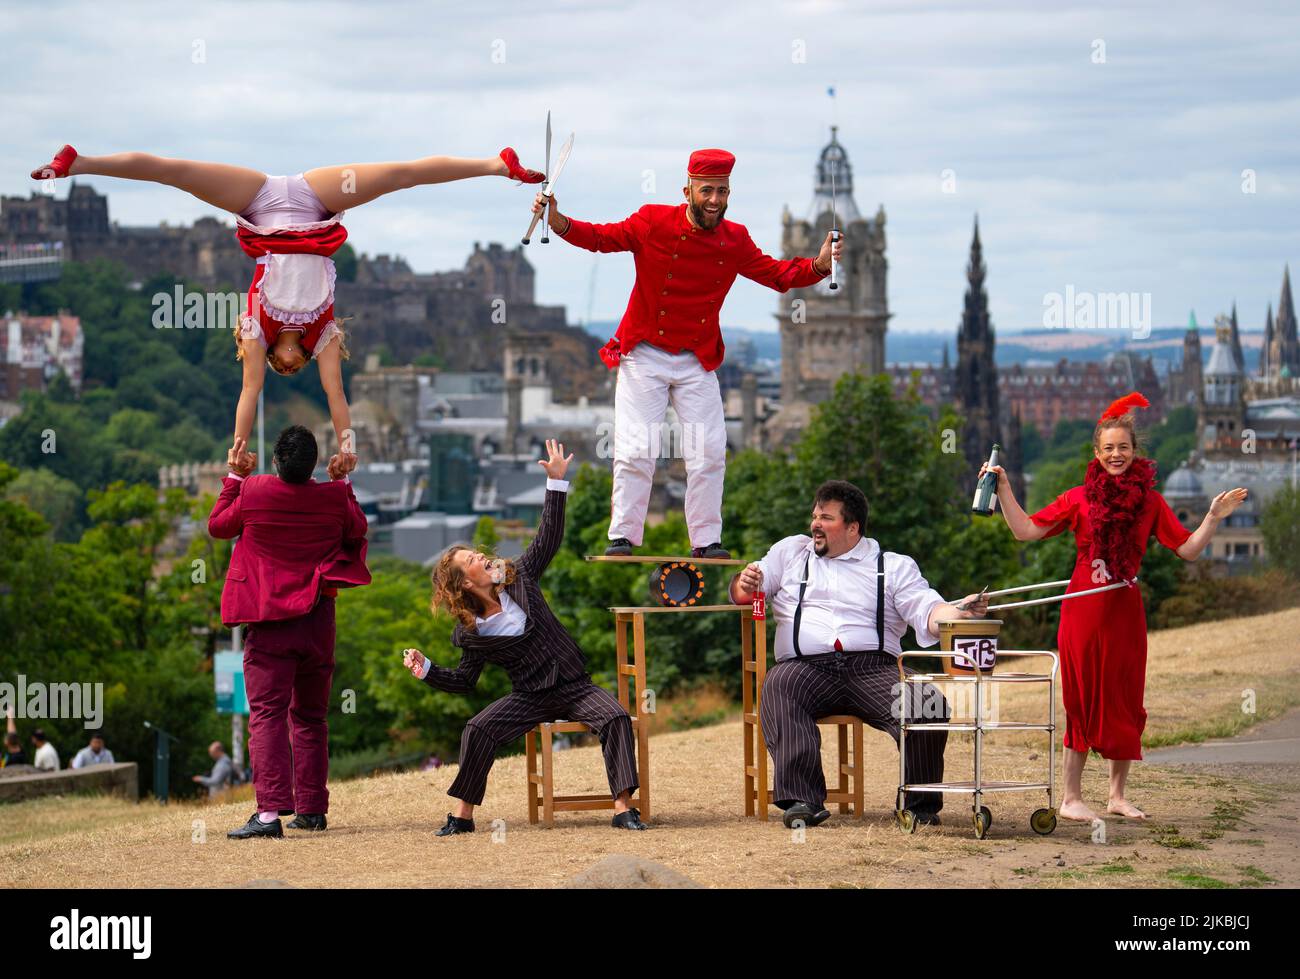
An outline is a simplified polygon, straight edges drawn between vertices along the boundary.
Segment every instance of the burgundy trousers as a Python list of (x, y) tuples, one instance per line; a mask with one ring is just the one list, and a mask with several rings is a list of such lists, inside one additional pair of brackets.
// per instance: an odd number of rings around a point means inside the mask
[(334, 665), (335, 599), (322, 596), (312, 611), (298, 618), (247, 625), (243, 657), (245, 682), (249, 705), (249, 749), (258, 811), (289, 810), (300, 813), (322, 814), (328, 812), (328, 749), (326, 720)]

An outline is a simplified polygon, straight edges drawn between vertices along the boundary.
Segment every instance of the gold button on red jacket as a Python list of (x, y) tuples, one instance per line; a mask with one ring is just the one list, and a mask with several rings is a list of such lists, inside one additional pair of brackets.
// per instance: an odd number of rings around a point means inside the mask
[[(676, 206), (648, 204), (620, 223), (596, 224), (573, 219), (563, 237), (572, 244), (594, 252), (633, 252), (637, 279), (616, 336), (601, 350), (601, 358), (611, 369), (642, 340), (675, 352), (686, 348), (694, 352), (705, 370), (713, 371), (723, 362), (724, 348), (718, 316), (721, 305), (738, 274), (781, 292), (812, 285), (825, 277), (814, 269), (812, 258), (777, 260), (760, 251), (743, 225), (724, 219), (715, 230), (700, 230), (689, 224), (685, 202)], [(670, 277), (673, 286), (664, 294)]]

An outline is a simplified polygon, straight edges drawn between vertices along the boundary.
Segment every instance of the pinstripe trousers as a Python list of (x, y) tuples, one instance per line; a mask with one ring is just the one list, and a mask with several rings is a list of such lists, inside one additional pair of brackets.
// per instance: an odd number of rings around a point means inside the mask
[[(821, 737), (816, 719), (830, 714), (850, 714), (899, 741), (899, 719), (905, 701), (914, 714), (923, 705), (941, 705), (943, 717), (918, 718), (935, 721), (950, 717), (949, 705), (930, 684), (923, 685), (920, 696), (913, 693), (906, 699), (899, 692), (898, 660), (890, 653), (865, 652), (845, 655), (825, 654), (780, 660), (767, 672), (761, 693), (760, 714), (765, 742), (774, 762), (774, 802), (782, 810), (798, 800), (820, 808), (827, 792), (821, 757)], [(942, 781), (947, 732), (909, 733), (906, 743), (906, 776), (910, 784)], [(918, 813), (936, 813), (942, 808), (942, 793), (908, 793), (905, 806)]]
[(520, 737), (540, 723), (564, 719), (586, 723), (600, 738), (611, 796), (616, 797), (624, 791), (635, 791), (639, 786), (631, 721), (627, 712), (613, 695), (585, 676), (544, 691), (512, 693), (492, 703), (468, 722), (462, 736), (459, 771), (447, 794), (472, 805), (481, 805), (488, 776), (498, 748)]

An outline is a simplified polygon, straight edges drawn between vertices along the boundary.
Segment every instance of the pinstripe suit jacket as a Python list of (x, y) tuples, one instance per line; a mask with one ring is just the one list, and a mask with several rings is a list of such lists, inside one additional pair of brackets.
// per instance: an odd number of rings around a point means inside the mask
[(456, 693), (468, 693), (474, 689), (484, 665), (491, 663), (506, 669), (515, 692), (538, 692), (548, 690), (563, 683), (589, 676), (581, 650), (547, 606), (538, 582), (558, 549), (563, 537), (567, 492), (547, 490), (536, 536), (516, 564), (516, 578), (505, 590), (526, 614), (525, 632), (517, 636), (481, 635), (458, 624), (452, 633), (452, 644), (462, 649), (462, 659), (454, 670), (431, 663), (424, 681), (436, 689)]

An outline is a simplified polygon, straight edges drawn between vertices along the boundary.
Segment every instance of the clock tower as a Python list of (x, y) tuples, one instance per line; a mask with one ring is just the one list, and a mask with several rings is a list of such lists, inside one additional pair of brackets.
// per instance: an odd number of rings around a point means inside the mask
[(822, 150), (815, 169), (814, 195), (806, 219), (795, 220), (787, 206), (783, 215), (782, 257), (815, 256), (834, 222), (842, 237), (842, 258), (837, 271), (838, 289), (831, 290), (829, 277), (813, 287), (792, 290), (780, 297), (777, 318), (780, 325), (782, 357), (781, 411), (768, 423), (769, 438), (778, 444), (795, 438), (807, 420), (810, 406), (828, 398), (837, 379), (846, 373), (876, 374), (885, 370), (885, 336), (888, 318), (886, 241), (883, 205), (872, 218), (863, 218), (854, 200), (852, 167), (837, 135), (837, 127), (832, 126), (830, 141)]

